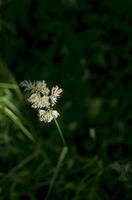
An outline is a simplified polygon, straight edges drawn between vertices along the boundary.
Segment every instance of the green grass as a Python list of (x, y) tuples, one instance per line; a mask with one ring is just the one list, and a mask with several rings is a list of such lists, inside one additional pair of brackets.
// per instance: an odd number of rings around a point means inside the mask
[[(86, 0), (78, 1), (46, 1), (42, 0), (36, 1), (1, 0), (0, 3), (0, 200), (43, 200), (47, 199), (52, 200), (115, 200), (119, 199), (128, 200), (132, 200), (132, 126), (131, 93), (132, 89), (131, 76), (132, 61), (131, 57), (132, 47), (132, 32), (131, 23), (132, 19), (131, 10), (131, 1), (122, 1), (116, 0), (114, 2), (105, 0), (97, 1)], [(19, 83), (23, 80), (44, 80), (51, 86), (57, 84), (63, 88), (64, 92), (57, 108), (60, 114), (60, 118), (55, 122), (48, 124), (41, 123), (38, 119), (36, 111), (32, 109), (26, 101), (27, 97), (19, 87)]]
[[(101, 183), (105, 176), (109, 176), (109, 184), (113, 186), (112, 173), (112, 169), (108, 163), (106, 167), (97, 155), (89, 158), (81, 157), (77, 154), (77, 149), (74, 147), (69, 147), (69, 152), (61, 129), (57, 121), (55, 119), (55, 124), (50, 124), (55, 127), (52, 129), (57, 129), (63, 144), (51, 137), (47, 140), (43, 139), (43, 135), (39, 134), (39, 129), (32, 133), (26, 126), (30, 120), (24, 116), (21, 110), (21, 104), (25, 105), (24, 101), (20, 100), (19, 96), (16, 90), (12, 91), (12, 84), (4, 83), (1, 88), (1, 95), (0, 99), (1, 111), (1, 127), (0, 140), (2, 145), (0, 153), (1, 160), (0, 175), (1, 191), (0, 195), (2, 200), (7, 199), (15, 200), (24, 198), (33, 200), (36, 199), (66, 199), (64, 200), (72, 199), (76, 200), (91, 199), (89, 200), (98, 199), (108, 199), (106, 194), (102, 195), (103, 189)], [(93, 142), (96, 142), (96, 138), (91, 136)], [(114, 181), (118, 183), (118, 176), (117, 177)], [(19, 87), (14, 84), (13, 89)], [(51, 131), (54, 132), (48, 134), (54, 134), (57, 132)]]

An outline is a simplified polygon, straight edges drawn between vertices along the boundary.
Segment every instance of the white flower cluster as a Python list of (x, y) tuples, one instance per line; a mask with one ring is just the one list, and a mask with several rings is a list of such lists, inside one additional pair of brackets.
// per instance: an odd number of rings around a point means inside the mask
[(40, 121), (45, 121), (43, 122), (47, 123), (51, 122), (54, 118), (55, 120), (59, 115), (59, 113), (55, 110), (53, 110), (53, 108), (56, 104), (58, 99), (59, 98), (61, 93), (62, 93), (62, 89), (57, 86), (51, 88), (53, 89), (49, 90), (45, 81), (33, 81), (35, 82), (28, 81), (24, 80), (26, 81), (21, 82), (20, 86), (25, 88), (25, 91), (30, 91), (31, 94), (29, 98), (28, 97), (28, 102), (30, 102), (33, 108), (38, 109), (38, 114)]

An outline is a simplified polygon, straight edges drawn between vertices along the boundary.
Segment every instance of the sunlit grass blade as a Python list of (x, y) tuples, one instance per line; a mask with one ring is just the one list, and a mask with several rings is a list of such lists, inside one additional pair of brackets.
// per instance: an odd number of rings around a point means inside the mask
[(6, 99), (3, 100), (7, 107), (8, 107), (17, 115), (23, 120), (24, 120), (24, 119), (21, 113), (17, 107), (10, 101), (6, 98)]
[(7, 89), (16, 89), (16, 84), (8, 83), (0, 83), (0, 88)]
[(19, 117), (14, 114), (9, 108), (5, 107), (4, 110), (5, 114), (13, 121), (16, 126), (20, 128), (23, 133), (33, 142), (35, 142), (34, 138), (33, 137), (30, 132), (26, 129), (20, 120)]
[(23, 99), (23, 96), (18, 85), (16, 84), (18, 83), (0, 83), (0, 88), (5, 89), (11, 89), (15, 90), (17, 94), (20, 99)]
[(66, 147), (63, 147), (62, 151), (59, 158), (57, 165), (55, 169), (55, 171), (51, 180), (49, 188), (48, 193), (45, 199), (46, 200), (48, 200), (54, 185), (56, 179), (59, 171), (63, 163), (65, 157), (68, 151), (68, 147), (64, 146)]

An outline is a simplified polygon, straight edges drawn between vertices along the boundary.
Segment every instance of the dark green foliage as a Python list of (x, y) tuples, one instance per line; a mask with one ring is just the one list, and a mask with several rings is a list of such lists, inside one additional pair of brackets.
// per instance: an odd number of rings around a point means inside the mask
[[(54, 186), (50, 199), (53, 200), (115, 200), (119, 199), (128, 200), (132, 199), (131, 155), (132, 153), (132, 128), (131, 124), (132, 120), (131, 99), (132, 83), (131, 79), (132, 71), (132, 60), (131, 56), (132, 50), (132, 2), (128, 0), (105, 1), (85, 0), (52, 0), (0, 0), (0, 6), (0, 105), (0, 199), (5, 200), (9, 199), (14, 200), (28, 199), (33, 200), (45, 199), (52, 175), (62, 148), (60, 139), (54, 124), (41, 124), (38, 120), (35, 112), (29, 105), (25, 104), (21, 93), (15, 81), (19, 84), (23, 79), (32, 80), (46, 80), (51, 87), (56, 84), (64, 89), (64, 93), (60, 101), (59, 108), (61, 116), (59, 120), (69, 147), (69, 153), (65, 160)], [(127, 175), (122, 181), (120, 172), (115, 170), (110, 166), (116, 162), (122, 166), (130, 165)], [(14, 123), (12, 116), (7, 115), (5, 108), (9, 109), (19, 118), (20, 123)], [(28, 139), (26, 130), (32, 135), (36, 142), (33, 142)], [(14, 84), (14, 89), (8, 86)], [(10, 107), (9, 102), (16, 107)], [(10, 85), (2, 85), (1, 83), (5, 83)], [(20, 125), (21, 122), (24, 128)]]

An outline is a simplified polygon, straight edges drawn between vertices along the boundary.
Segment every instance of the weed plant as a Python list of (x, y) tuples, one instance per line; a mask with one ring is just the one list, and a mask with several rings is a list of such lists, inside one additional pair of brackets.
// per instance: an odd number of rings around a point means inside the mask
[[(43, 200), (47, 199), (52, 200), (115, 200), (119, 199), (128, 200), (132, 200), (132, 128), (131, 123), (132, 119), (131, 100), (132, 83), (131, 78), (132, 61), (131, 57), (132, 47), (132, 27), (131, 29), (132, 17), (131, 13), (132, 3), (128, 0), (102, 1), (90, 0), (60, 0), (48, 1), (40, 0), (36, 1), (18, 0), (0, 0), (0, 200)], [(64, 91), (57, 107), (53, 107), (51, 112), (45, 108), (34, 109), (29, 106), (31, 102), (32, 107), (36, 107), (30, 93), (25, 93), (18, 83), (24, 80), (46, 80), (50, 89), (54, 83), (62, 87)], [(49, 99), (49, 94), (44, 100)], [(64, 136), (62, 135), (61, 128), (63, 131)], [(38, 105), (42, 106), (42, 102)], [(27, 97), (29, 102), (26, 101)]]

